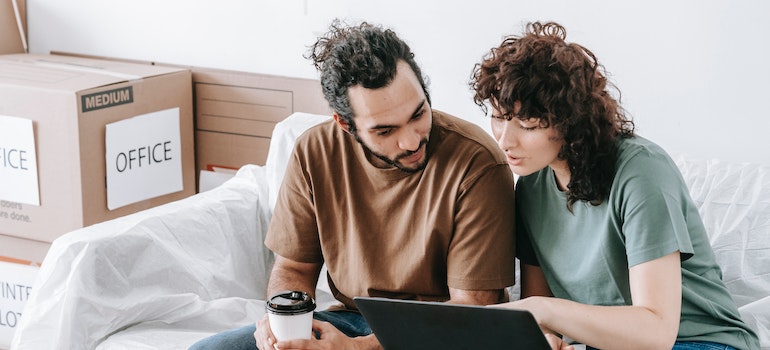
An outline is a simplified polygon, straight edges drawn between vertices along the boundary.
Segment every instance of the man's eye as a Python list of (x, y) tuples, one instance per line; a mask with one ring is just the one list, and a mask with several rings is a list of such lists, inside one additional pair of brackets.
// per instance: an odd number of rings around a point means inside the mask
[(392, 131), (392, 129), (389, 129), (385, 130), (379, 131), (375, 134), (378, 136), (385, 136), (391, 133)]

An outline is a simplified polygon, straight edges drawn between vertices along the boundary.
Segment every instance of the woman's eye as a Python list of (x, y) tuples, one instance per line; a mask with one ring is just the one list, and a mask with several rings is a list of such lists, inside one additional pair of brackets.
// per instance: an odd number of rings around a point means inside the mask
[(536, 129), (540, 127), (541, 123), (539, 119), (532, 118), (524, 120), (520, 120), (520, 128), (527, 131), (531, 131)]

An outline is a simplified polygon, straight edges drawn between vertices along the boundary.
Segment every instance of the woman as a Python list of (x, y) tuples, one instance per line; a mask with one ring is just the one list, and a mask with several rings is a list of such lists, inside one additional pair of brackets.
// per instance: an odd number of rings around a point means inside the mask
[(565, 42), (566, 30), (557, 23), (529, 23), (523, 36), (508, 36), (475, 67), (471, 84), (475, 91), (474, 101), (490, 114), (493, 134), (507, 157), (511, 170), (520, 176), (516, 185), (517, 213), (517, 254), (521, 261), (522, 299), (502, 306), (529, 310), (539, 322), (554, 349), (570, 347), (556, 335), (560, 334), (596, 349), (759, 349), (757, 337), (744, 323), (722, 280), (701, 219), (678, 169), (662, 148), (634, 133), (634, 124), (609, 92), (604, 70), (591, 51), (577, 44)]

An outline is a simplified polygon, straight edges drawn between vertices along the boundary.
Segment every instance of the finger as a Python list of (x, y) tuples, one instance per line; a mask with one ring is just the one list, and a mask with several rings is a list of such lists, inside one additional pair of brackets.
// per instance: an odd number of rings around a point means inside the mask
[(300, 339), (290, 340), (282, 341), (275, 343), (274, 348), (280, 350), (304, 349), (313, 349), (317, 348), (315, 343), (310, 340)]
[(329, 327), (333, 327), (329, 322), (313, 319), (312, 323), (312, 327), (313, 331), (322, 332), (329, 329)]
[(554, 350), (562, 350), (565, 344), (560, 337), (550, 333), (546, 333), (545, 336), (550, 348)]
[(260, 349), (270, 349), (274, 348), (276, 341), (275, 337), (272, 332), (267, 315), (266, 314), (263, 318), (256, 323), (256, 329), (254, 335), (257, 346)]

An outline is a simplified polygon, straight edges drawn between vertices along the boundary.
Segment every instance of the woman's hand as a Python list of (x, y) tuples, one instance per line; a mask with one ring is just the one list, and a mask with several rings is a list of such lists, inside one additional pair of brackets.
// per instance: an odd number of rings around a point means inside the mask
[(542, 318), (546, 316), (547, 309), (546, 302), (550, 297), (530, 297), (511, 302), (491, 306), (530, 311), (535, 318), (544, 334), (547, 341), (553, 350), (572, 350), (575, 348), (566, 342), (557, 334), (544, 325), (541, 321)]
[(574, 350), (574, 347), (566, 342), (560, 337), (553, 333), (545, 331), (544, 334), (546, 339), (552, 350)]

